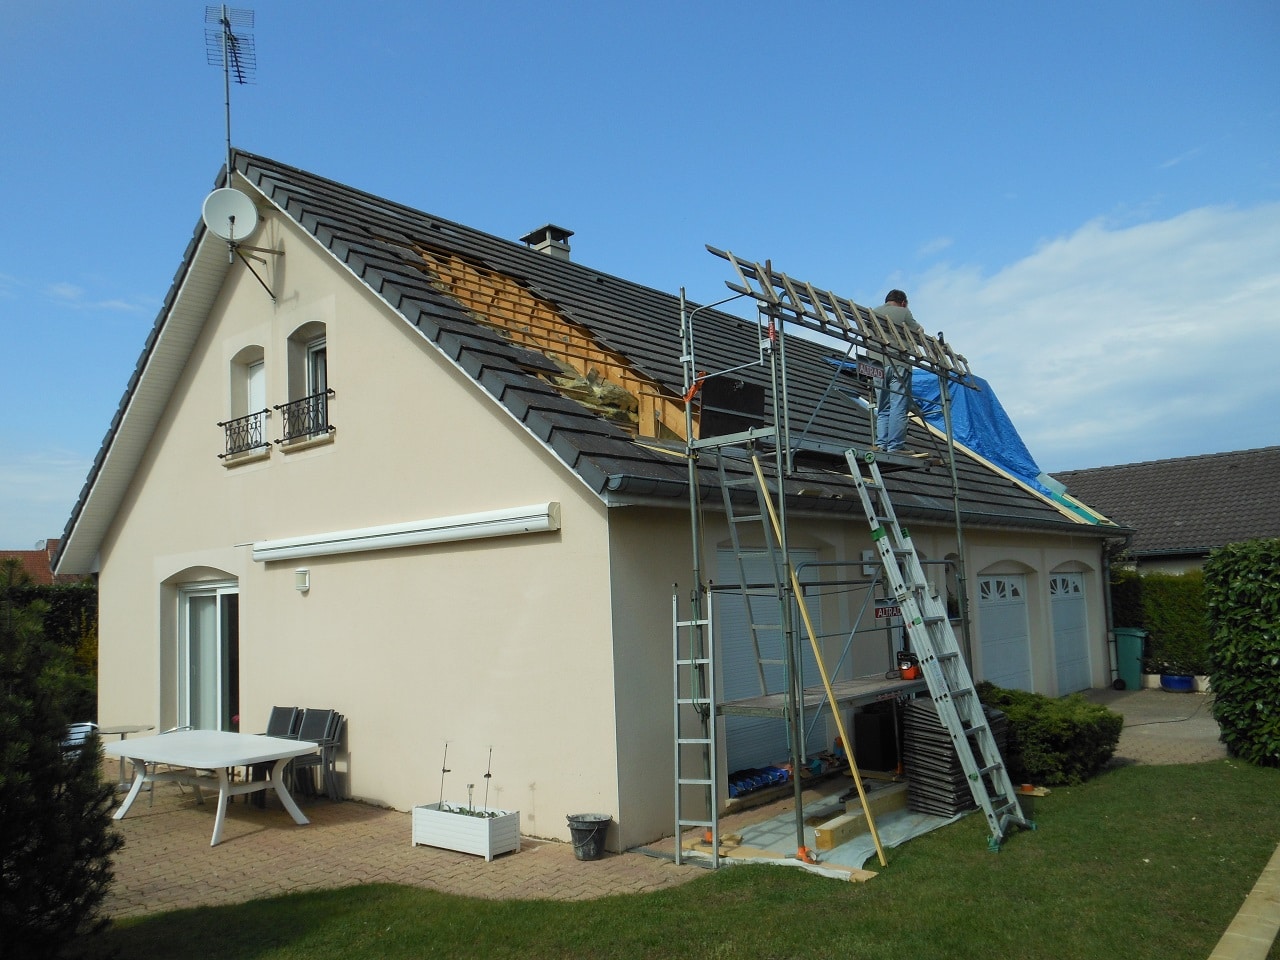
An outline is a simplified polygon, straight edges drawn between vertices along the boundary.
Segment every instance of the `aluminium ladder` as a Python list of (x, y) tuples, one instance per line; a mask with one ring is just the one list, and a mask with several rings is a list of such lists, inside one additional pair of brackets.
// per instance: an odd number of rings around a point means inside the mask
[[(701, 586), (695, 598), (695, 609), (691, 618), (681, 620), (678, 593), (672, 596), (675, 799), (675, 864), (683, 863), (683, 830), (693, 827), (710, 834), (713, 868), (718, 868), (720, 859), (718, 766), (717, 747), (718, 735), (713, 620), (710, 589)], [(700, 798), (698, 815), (687, 812), (692, 801), (690, 794)]]
[[(767, 667), (781, 668), (785, 682), (791, 682), (785, 656), (787, 641), (787, 618), (782, 610), (786, 602), (787, 566), (777, 535), (769, 520), (768, 491), (759, 484), (755, 472), (739, 478), (730, 478), (726, 472), (726, 454), (720, 449), (717, 458), (718, 479), (738, 575), (737, 587), (741, 596), (754, 656), (761, 695), (776, 693), (769, 682)], [(753, 585), (748, 575), (748, 567), (752, 560), (765, 562), (772, 581), (757, 587)], [(741, 528), (749, 529), (759, 523), (759, 548), (744, 547)], [(738, 489), (751, 495), (750, 505), (734, 505), (733, 495)], [(776, 618), (762, 618), (766, 605), (774, 609)], [(752, 462), (757, 462), (753, 451)]]
[(997, 851), (1010, 824), (1034, 829), (1034, 824), (1025, 817), (957, 643), (944, 605), (926, 578), (908, 531), (899, 524), (873, 453), (851, 449), (845, 454), (871, 529), (872, 538), (886, 575), (886, 582), (901, 607), (904, 624), (942, 722), (949, 735), (975, 801), (985, 815), (990, 830), (989, 847)]

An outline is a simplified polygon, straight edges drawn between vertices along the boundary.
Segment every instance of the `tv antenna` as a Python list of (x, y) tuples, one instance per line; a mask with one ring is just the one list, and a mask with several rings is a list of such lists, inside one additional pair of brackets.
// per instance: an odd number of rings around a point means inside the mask
[[(241, 248), (279, 255), (282, 251), (243, 246), (242, 241), (249, 238), (258, 227), (259, 217), (255, 204), (249, 196), (231, 186), (234, 169), (231, 130), (230, 92), (232, 80), (241, 85), (253, 83), (257, 66), (255, 44), (251, 31), (254, 25), (254, 11), (246, 9), (232, 8), (224, 4), (219, 6), (206, 6), (205, 31), (207, 63), (223, 68), (224, 79), (226, 145), (226, 186), (215, 190), (207, 197), (202, 209), (202, 219), (211, 233), (227, 242), (229, 263), (238, 256), (275, 303), (277, 297), (249, 262)], [(254, 260), (265, 263), (264, 258), (253, 256)]]
[(254, 25), (254, 11), (246, 9), (232, 8), (224, 4), (220, 6), (206, 6), (205, 23), (217, 26), (206, 26), (205, 33), (207, 62), (211, 65), (222, 66), (224, 74), (225, 118), (228, 186), (232, 175), (232, 159), (230, 90), (233, 77), (236, 83), (242, 85), (253, 83), (256, 70), (256, 51), (251, 31)]

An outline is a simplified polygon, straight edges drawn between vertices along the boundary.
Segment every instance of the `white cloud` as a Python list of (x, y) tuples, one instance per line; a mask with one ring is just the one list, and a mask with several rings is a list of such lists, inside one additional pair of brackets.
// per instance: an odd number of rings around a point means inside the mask
[(149, 302), (146, 298), (137, 298), (131, 301), (119, 298), (91, 299), (83, 288), (71, 282), (53, 282), (45, 288), (47, 295), (60, 305), (78, 310), (87, 310), (134, 313), (147, 311)]
[(1178, 165), (1184, 161), (1192, 158), (1205, 151), (1205, 146), (1198, 146), (1192, 148), (1177, 156), (1171, 158), (1163, 162), (1159, 165), (1159, 169), (1168, 169)]
[(974, 268), (947, 266), (929, 272), (912, 292), (912, 305), (927, 330), (944, 327), (949, 342), (968, 358), (975, 373), (989, 380), (1032, 453), (1046, 469), (1065, 469), (1255, 447), (1280, 442), (1270, 411), (1280, 406), (1280, 385), (1273, 368), (1280, 353), (1280, 207), (1280, 203), (1245, 209), (1208, 206), (1166, 220), (1121, 227), (1096, 219), (1067, 236), (1048, 241), (1030, 255), (989, 277)]
[(922, 258), (926, 258), (931, 257), (949, 248), (953, 245), (953, 238), (949, 237), (936, 237), (923, 244), (917, 251), (917, 255)]

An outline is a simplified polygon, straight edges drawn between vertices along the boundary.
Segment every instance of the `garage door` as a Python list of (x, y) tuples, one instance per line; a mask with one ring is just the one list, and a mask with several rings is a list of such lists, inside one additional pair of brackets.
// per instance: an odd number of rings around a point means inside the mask
[[(736, 593), (723, 593), (716, 612), (722, 700), (740, 699), (761, 695), (760, 680), (743, 597)], [(768, 766), (789, 759), (788, 729), (784, 719), (728, 716), (724, 720), (727, 771)], [(802, 643), (802, 670), (805, 685), (820, 683), (820, 675), (801, 622), (796, 618), (796, 632)], [(754, 622), (777, 626), (781, 618), (779, 605), (774, 599), (752, 600)], [(721, 584), (738, 583), (739, 575), (732, 550), (718, 552), (717, 565)], [(745, 558), (747, 580), (754, 583), (771, 583), (768, 561), (763, 558)], [(773, 644), (775, 649), (762, 652), (765, 658), (781, 658), (780, 629), (759, 630), (760, 642)], [(765, 665), (765, 675), (770, 693), (785, 689), (783, 669), (780, 665)], [(816, 560), (815, 551), (792, 551), (792, 561), (796, 566)], [(821, 635), (818, 603), (809, 608), (815, 631)]]
[(1050, 595), (1058, 694), (1062, 695), (1085, 689), (1091, 686), (1091, 678), (1088, 647), (1087, 614), (1082, 574), (1075, 573), (1054, 574), (1050, 579)]
[(1033, 691), (1028, 618), (1027, 614), (1025, 575), (995, 575), (978, 577), (978, 600), (982, 662), (982, 678), (1001, 687)]

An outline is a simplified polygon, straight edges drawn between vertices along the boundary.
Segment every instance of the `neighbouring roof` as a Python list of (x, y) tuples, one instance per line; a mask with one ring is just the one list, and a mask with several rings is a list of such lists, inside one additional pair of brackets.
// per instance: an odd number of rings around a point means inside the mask
[[(684, 392), (678, 297), (360, 191), (269, 159), (241, 152), (236, 154), (237, 186), (291, 219), (325, 251), (470, 377), (609, 505), (688, 501), (683, 441), (637, 438), (629, 425), (584, 404), (557, 382), (566, 370), (512, 325), (490, 321), (514, 297), (519, 323), (534, 326), (549, 318), (622, 363), (628, 388), (643, 399), (645, 415), (669, 424)], [(59, 567), (87, 571), (228, 270), (226, 247), (199, 222), (66, 529)], [(795, 434), (834, 449), (870, 442), (868, 415), (833, 388), (832, 348), (790, 335), (785, 343), (791, 418)], [(1114, 536), (1058, 508), (1049, 500), (963, 453), (956, 457), (965, 523)], [(759, 335), (755, 324), (716, 310), (701, 310), (695, 323), (698, 366), (715, 372), (749, 364), (756, 357)], [(897, 511), (903, 517), (949, 523), (953, 516), (949, 470), (893, 474), (889, 482)], [(841, 514), (861, 513), (856, 491), (835, 462), (789, 481), (788, 493), (800, 511)], [(714, 478), (715, 454), (704, 452), (699, 462), (702, 497), (720, 496)], [(768, 371), (747, 367), (734, 375), (765, 384)], [(936, 442), (918, 425), (911, 426), (916, 447)]]
[(1182, 555), (1204, 555), (1217, 547), (1250, 539), (1280, 537), (1280, 445), (1248, 450), (1059, 472), (1053, 475), (1073, 494), (1118, 522), (1136, 529), (1130, 552), (1135, 556)]
[(10, 558), (16, 558), (30, 579), (31, 583), (38, 586), (78, 582), (80, 578), (74, 575), (54, 576), (52, 559), (56, 554), (60, 542), (59, 538), (49, 538), (43, 546), (30, 550), (0, 550), (0, 563)]

